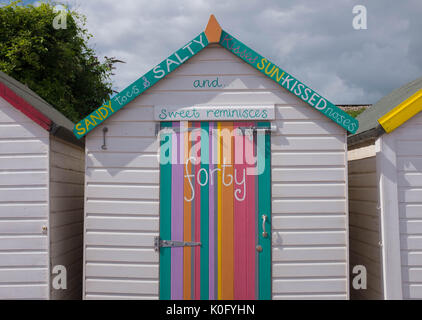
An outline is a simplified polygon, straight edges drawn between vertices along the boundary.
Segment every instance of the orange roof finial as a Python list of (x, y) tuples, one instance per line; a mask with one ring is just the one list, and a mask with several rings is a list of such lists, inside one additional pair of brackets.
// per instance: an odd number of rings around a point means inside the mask
[(205, 33), (209, 43), (219, 43), (221, 37), (222, 29), (218, 22), (213, 14), (211, 14), (207, 25), (205, 31)]

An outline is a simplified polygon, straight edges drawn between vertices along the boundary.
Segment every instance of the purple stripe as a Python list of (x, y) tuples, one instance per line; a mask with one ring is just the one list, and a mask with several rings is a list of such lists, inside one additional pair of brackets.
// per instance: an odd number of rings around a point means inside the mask
[[(174, 195), (171, 206), (172, 212), (172, 240), (183, 241), (183, 192), (184, 188), (183, 181), (183, 163), (179, 163), (180, 155), (184, 155), (184, 141), (181, 140), (183, 136), (178, 129), (180, 127), (180, 123), (174, 121), (173, 126), (176, 130), (172, 137), (172, 195)], [(183, 247), (171, 248), (171, 259), (172, 263), (171, 274), (171, 295), (172, 299), (177, 300), (183, 299)]]
[[(214, 188), (211, 184), (211, 178), (209, 178), (209, 300), (215, 300), (214, 294), (215, 290), (214, 289), (214, 241), (215, 236), (214, 231)], [(213, 159), (214, 159), (213, 155), (214, 149), (212, 132), (214, 127), (214, 123), (210, 121), (209, 126), (209, 159), (210, 157), (209, 165), (209, 172), (213, 172), (212, 171), (214, 167)]]

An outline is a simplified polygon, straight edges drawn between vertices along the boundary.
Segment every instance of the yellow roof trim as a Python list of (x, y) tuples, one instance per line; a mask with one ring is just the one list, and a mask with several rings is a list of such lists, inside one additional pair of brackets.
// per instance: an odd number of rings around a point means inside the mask
[(401, 103), (385, 115), (377, 120), (387, 133), (389, 133), (393, 131), (400, 126), (405, 122), (413, 117), (417, 114), (422, 111), (422, 90), (420, 90), (414, 94), (406, 100)]

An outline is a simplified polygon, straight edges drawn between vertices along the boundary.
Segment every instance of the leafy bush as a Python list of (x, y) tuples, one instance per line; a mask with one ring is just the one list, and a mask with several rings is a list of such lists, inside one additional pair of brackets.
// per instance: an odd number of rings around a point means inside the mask
[(22, 82), (70, 119), (75, 122), (86, 116), (108, 99), (113, 92), (110, 78), (115, 63), (122, 61), (106, 57), (101, 63), (93, 49), (88, 46), (88, 41), (92, 36), (85, 27), (87, 18), (74, 11), (66, 9), (66, 29), (54, 29), (53, 20), (58, 14), (53, 7), (58, 3), (44, 2), (37, 6), (31, 5), (23, 5), (21, 1), (14, 1), (0, 7), (0, 70)]

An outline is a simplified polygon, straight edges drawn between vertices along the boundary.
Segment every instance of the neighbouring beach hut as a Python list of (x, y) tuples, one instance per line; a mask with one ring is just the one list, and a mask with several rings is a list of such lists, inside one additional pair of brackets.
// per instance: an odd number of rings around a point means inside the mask
[(74, 133), (79, 138), (86, 135), (86, 173), (83, 299), (347, 299), (349, 295), (347, 165), (346, 133), (357, 131), (358, 122), (304, 84), (220, 28), (212, 15), (205, 31), (201, 33), (75, 126)]
[[(82, 269), (84, 166), (84, 143), (74, 137), (72, 133), (73, 123), (23, 84), (0, 72), (0, 299), (81, 299)], [(61, 280), (66, 278), (66, 290), (55, 290), (52, 284), (54, 277), (60, 275)], [(66, 268), (66, 275), (61, 267), (54, 271), (55, 266), (62, 266)], [(58, 281), (63, 289), (65, 283)]]
[(392, 92), (358, 117), (360, 128), (356, 134), (349, 136), (349, 178), (350, 220), (350, 257), (351, 269), (356, 265), (364, 265), (367, 271), (367, 290), (352, 290), (352, 298), (361, 299), (422, 299), (422, 112), (422, 77)]

